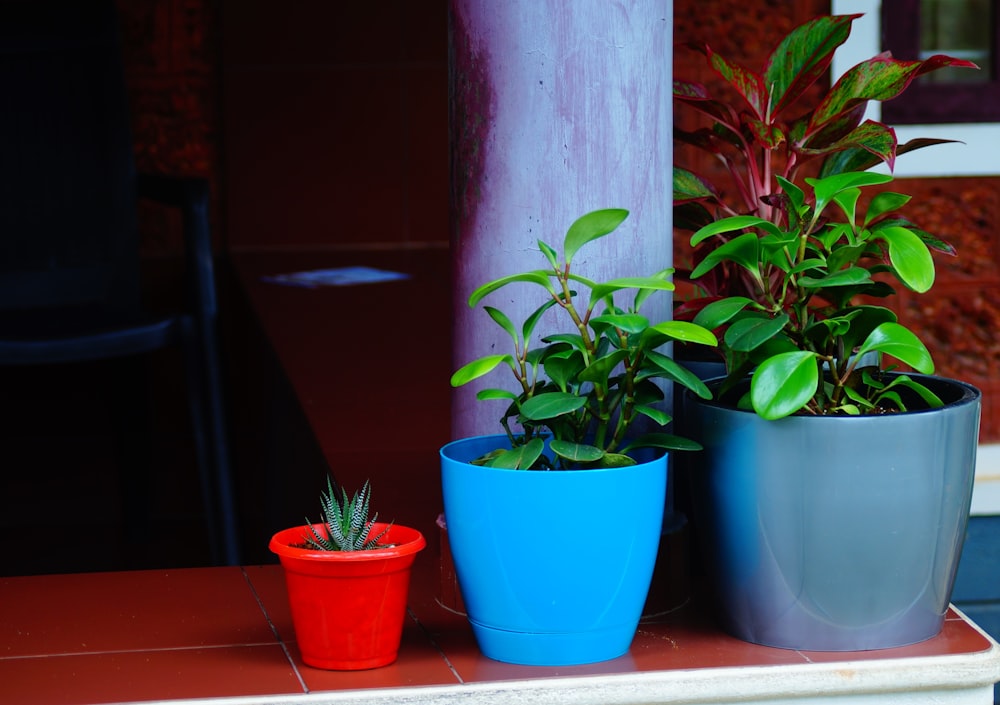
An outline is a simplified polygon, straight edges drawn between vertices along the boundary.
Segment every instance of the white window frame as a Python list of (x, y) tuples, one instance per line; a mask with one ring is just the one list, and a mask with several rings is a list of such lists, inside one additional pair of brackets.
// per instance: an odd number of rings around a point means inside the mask
[[(899, 144), (920, 137), (956, 140), (962, 143), (939, 145), (900, 156), (896, 163), (894, 173), (897, 177), (924, 177), (1000, 175), (1000, 123), (951, 123), (895, 126)], [(832, 13), (836, 15), (860, 13), (865, 15), (854, 22), (850, 38), (836, 52), (831, 68), (834, 80), (854, 65), (881, 52), (881, 0), (831, 0)], [(879, 120), (881, 115), (881, 105), (872, 101), (866, 114), (867, 118)]]

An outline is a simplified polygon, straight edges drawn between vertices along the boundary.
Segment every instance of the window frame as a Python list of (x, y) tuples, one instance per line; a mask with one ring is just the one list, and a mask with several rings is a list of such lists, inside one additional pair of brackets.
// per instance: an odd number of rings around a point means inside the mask
[[(982, 122), (978, 123), (929, 123), (917, 125), (894, 125), (900, 144), (916, 138), (933, 138), (956, 141), (902, 155), (896, 162), (894, 173), (897, 177), (952, 176), (1000, 176), (1000, 122)], [(835, 53), (831, 69), (833, 81), (853, 66), (882, 52), (881, 0), (831, 0), (831, 14), (863, 14), (854, 22), (851, 36)], [(877, 121), (882, 119), (881, 103), (869, 102), (865, 117)], [(884, 167), (873, 169), (886, 171)]]
[[(882, 108), (883, 119), (892, 124), (1000, 122), (1000, 87), (998, 61), (1000, 39), (995, 6), (991, 20), (993, 25), (991, 66), (980, 67), (994, 78), (984, 82), (953, 84), (939, 84), (914, 81), (902, 95), (884, 104)], [(894, 57), (903, 60), (918, 60), (920, 50), (920, 0), (882, 0), (881, 16), (882, 46), (891, 50)]]

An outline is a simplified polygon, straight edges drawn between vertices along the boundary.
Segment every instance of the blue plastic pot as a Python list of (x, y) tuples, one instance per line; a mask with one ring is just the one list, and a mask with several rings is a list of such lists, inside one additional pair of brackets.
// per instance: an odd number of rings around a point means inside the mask
[(517, 664), (559, 666), (591, 663), (615, 658), (626, 654), (636, 631), (651, 580), (662, 527), (667, 474), (666, 456), (625, 468), (566, 471), (518, 471), (475, 466), (468, 462), (508, 443), (505, 435), (464, 438), (440, 449), (445, 516), (450, 547), (465, 607), (480, 650), (491, 659)]
[(706, 448), (695, 459), (694, 481), (698, 524), (705, 543), (704, 561), (712, 577), (724, 626), (732, 634), (749, 642), (792, 649), (841, 651), (888, 648), (922, 641), (939, 634), (949, 602), (963, 543), (973, 486), (982, 394), (972, 386), (951, 380), (912, 374), (947, 403), (943, 408), (873, 416), (845, 417), (794, 416), (771, 422), (723, 403), (686, 397), (686, 432)]

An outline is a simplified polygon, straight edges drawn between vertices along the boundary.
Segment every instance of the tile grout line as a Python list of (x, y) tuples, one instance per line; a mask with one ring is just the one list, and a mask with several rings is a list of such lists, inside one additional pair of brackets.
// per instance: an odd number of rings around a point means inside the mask
[(251, 580), (244, 566), (240, 566), (241, 572), (268, 625), (294, 673), (304, 693), (309, 693), (310, 691), (286, 644), (282, 638), (276, 626), (270, 616)]
[(416, 615), (408, 605), (407, 610), (408, 615), (417, 625), (427, 638), (444, 661), (446, 665), (453, 675), (459, 684), (465, 684), (466, 682), (460, 675), (455, 667), (436, 640), (427, 628)]
[(144, 653), (156, 653), (228, 649), (235, 649), (249, 647), (274, 646), (272, 642), (254, 642), (252, 643), (226, 644), (210, 644), (164, 647), (145, 647), (122, 649), (92, 650), (82, 651), (68, 651), (57, 653), (9, 655), (0, 656), (0, 662), (7, 661), (69, 657), (113, 655)]

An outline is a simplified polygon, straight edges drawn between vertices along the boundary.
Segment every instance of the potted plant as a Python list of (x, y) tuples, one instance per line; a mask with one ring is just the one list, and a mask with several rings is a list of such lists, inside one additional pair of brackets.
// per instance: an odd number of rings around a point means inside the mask
[[(897, 154), (930, 144), (925, 139), (898, 146), (891, 127), (862, 118), (867, 101), (893, 98), (918, 75), (944, 66), (973, 66), (942, 55), (908, 63), (881, 54), (849, 70), (810, 109), (797, 101), (828, 67), (834, 51), (848, 36), (854, 16), (820, 17), (793, 30), (773, 51), (758, 74), (697, 45), (713, 67), (736, 91), (738, 106), (712, 98), (702, 85), (675, 82), (676, 101), (711, 117), (711, 127), (677, 134), (678, 142), (703, 149), (723, 160), (735, 184), (735, 199), (686, 169), (674, 170), (676, 224), (691, 230), (696, 257), (692, 281), (707, 280), (704, 297), (685, 303), (692, 320), (718, 332), (727, 375), (710, 383), (713, 401), (687, 397), (688, 431), (705, 446), (694, 474), (699, 525), (726, 628), (747, 641), (797, 649), (848, 650), (890, 647), (916, 642), (938, 634), (948, 605), (969, 512), (978, 434), (980, 392), (968, 384), (936, 377), (928, 348), (879, 301), (895, 293), (894, 285), (925, 293), (934, 282), (933, 250), (951, 252), (950, 246), (900, 215), (910, 197), (887, 189), (892, 177), (864, 170), (883, 162), (891, 169)], [(892, 368), (900, 362), (917, 373)]]
[(404, 622), (411, 567), (417, 553), (427, 545), (421, 532), (408, 527), (377, 522), (377, 513), (369, 519), (371, 494), (368, 482), (351, 497), (327, 478), (327, 492), (321, 495), (322, 524), (316, 527), (312, 523), (279, 531), (270, 541), (269, 549), (278, 555), (284, 570), (296, 638), (303, 660), (307, 665), (330, 670), (359, 670), (383, 666), (396, 661)]
[[(690, 322), (650, 321), (640, 311), (650, 297), (673, 289), (668, 268), (647, 276), (595, 282), (574, 271), (571, 264), (580, 248), (615, 231), (629, 213), (622, 209), (590, 212), (575, 221), (566, 233), (561, 254), (543, 241), (537, 242), (548, 268), (504, 276), (479, 287), (469, 297), (471, 307), (497, 291), (520, 283), (543, 291), (540, 306), (517, 327), (499, 308), (483, 306), (513, 341), (513, 352), (494, 354), (469, 362), (453, 374), (452, 385), (463, 385), (499, 368), (513, 373), (514, 389), (484, 389), (476, 397), (503, 403), (502, 433), (457, 440), (441, 448), (443, 492), (450, 548), (468, 616), (482, 653), (497, 660), (533, 665), (569, 665), (605, 660), (624, 654), (632, 641), (649, 588), (663, 519), (667, 473), (665, 450), (696, 450), (697, 444), (658, 430), (672, 420), (662, 408), (665, 393), (658, 382), (672, 381), (707, 397), (705, 385), (658, 349), (673, 339), (715, 345), (714, 334)], [(534, 329), (552, 308), (566, 324), (533, 348)]]

